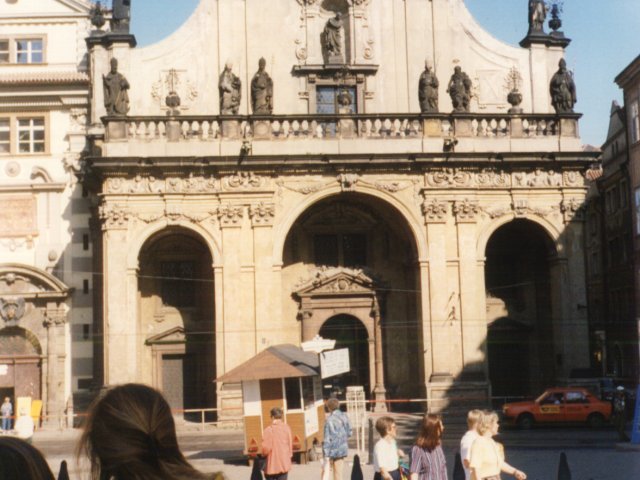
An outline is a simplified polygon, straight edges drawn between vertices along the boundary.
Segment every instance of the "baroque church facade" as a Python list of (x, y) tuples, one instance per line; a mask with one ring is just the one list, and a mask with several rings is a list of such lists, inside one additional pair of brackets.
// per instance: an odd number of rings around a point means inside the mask
[(141, 381), (161, 389), (175, 409), (219, 407), (221, 419), (241, 414), (240, 386), (216, 384), (215, 379), (273, 344), (299, 344), (320, 335), (350, 349), (351, 371), (341, 380), (344, 385), (361, 385), (379, 411), (389, 399), (427, 398), (434, 411), (464, 397), (477, 404), (492, 395), (529, 395), (589, 364), (582, 210), (587, 188), (585, 173), (595, 156), (582, 151), (575, 102), (575, 85), (562, 60), (570, 40), (546, 26), (547, 12), (530, 8), (529, 30), (518, 48), (498, 41), (476, 24), (462, 0), (270, 0), (266, 16), (264, 0), (201, 0), (193, 15), (179, 30), (157, 44), (139, 49), (129, 26), (128, 2), (115, 1), (110, 28), (102, 26), (94, 9), (94, 29), (86, 40), (89, 76), (87, 146), (78, 175), (90, 205), (91, 287), (93, 291), (93, 383), (104, 385)]

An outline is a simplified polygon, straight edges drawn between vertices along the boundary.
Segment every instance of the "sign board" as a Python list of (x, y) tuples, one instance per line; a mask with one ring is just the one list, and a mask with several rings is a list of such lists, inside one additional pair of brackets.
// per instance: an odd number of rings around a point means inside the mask
[(636, 444), (640, 444), (640, 385), (639, 385), (636, 392), (636, 398), (635, 411), (634, 418), (632, 426), (631, 439), (631, 443)]
[(307, 438), (311, 436), (319, 431), (319, 426), (318, 409), (314, 402), (310, 407), (306, 408), (304, 412), (305, 430), (305, 437)]
[(9, 365), (5, 364), (0, 364), (0, 376), (4, 376), (8, 374)]
[(320, 353), (321, 378), (326, 378), (350, 371), (349, 352), (348, 348), (343, 348), (345, 349), (332, 350)]
[(301, 344), (303, 351), (308, 352), (314, 352), (319, 354), (323, 351), (333, 349), (335, 345), (336, 340), (329, 339), (325, 339), (317, 335), (311, 340)]

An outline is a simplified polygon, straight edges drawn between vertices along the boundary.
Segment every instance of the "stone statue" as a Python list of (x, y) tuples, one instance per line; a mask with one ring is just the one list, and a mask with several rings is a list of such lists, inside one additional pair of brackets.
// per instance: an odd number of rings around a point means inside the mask
[(468, 75), (462, 71), (460, 66), (456, 66), (454, 69), (454, 73), (450, 79), (447, 90), (451, 98), (454, 110), (453, 111), (458, 113), (461, 112), (470, 112), (470, 106), (471, 92), (472, 82)]
[(344, 59), (342, 51), (342, 40), (344, 24), (340, 12), (338, 12), (335, 17), (328, 20), (325, 26), (322, 36), (322, 41), (323, 53), (327, 63), (344, 63)]
[(111, 31), (115, 33), (129, 33), (130, 23), (130, 16), (131, 0), (113, 0), (112, 8)]
[(548, 8), (544, 1), (545, 0), (529, 0), (529, 13), (528, 17), (529, 23), (529, 33), (544, 33), (543, 25), (548, 11)]
[(421, 75), (419, 81), (419, 93), (418, 91), (420, 107), (422, 113), (431, 113), (438, 112), (438, 92), (439, 82), (428, 61), (425, 61), (425, 70)]
[(103, 76), (104, 98), (104, 104), (108, 115), (113, 116), (119, 116), (126, 115), (129, 110), (129, 104), (128, 89), (131, 87), (125, 77), (117, 71), (118, 67), (118, 62), (116, 58), (112, 58), (110, 62), (111, 68), (110, 73)]
[(273, 109), (273, 82), (269, 74), (265, 71), (266, 61), (264, 58), (260, 58), (259, 63), (259, 70), (255, 73), (251, 83), (251, 101), (253, 113), (257, 115), (268, 115), (272, 113)]
[(241, 98), (241, 81), (239, 77), (235, 75), (232, 71), (233, 66), (231, 62), (227, 61), (224, 71), (220, 74), (219, 81), (220, 109), (220, 115), (237, 115), (239, 109)]
[(572, 73), (567, 70), (565, 60), (561, 59), (559, 63), (559, 69), (553, 76), (550, 83), (550, 91), (552, 104), (557, 114), (566, 113), (573, 113), (573, 108), (577, 100), (576, 93), (576, 89)]

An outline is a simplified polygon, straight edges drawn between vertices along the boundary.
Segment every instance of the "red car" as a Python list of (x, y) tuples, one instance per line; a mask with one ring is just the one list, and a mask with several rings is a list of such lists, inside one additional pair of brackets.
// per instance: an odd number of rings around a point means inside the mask
[(534, 423), (544, 423), (585, 422), (592, 427), (600, 427), (610, 419), (612, 408), (611, 403), (599, 399), (586, 389), (573, 387), (553, 388), (548, 389), (534, 401), (528, 401), (509, 403), (504, 404), (502, 410), (504, 419), (509, 423), (514, 423), (524, 429), (531, 428)]

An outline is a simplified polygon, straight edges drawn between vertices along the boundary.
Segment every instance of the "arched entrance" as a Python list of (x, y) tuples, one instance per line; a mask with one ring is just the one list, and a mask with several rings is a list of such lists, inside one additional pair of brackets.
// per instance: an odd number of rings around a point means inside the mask
[(552, 384), (555, 378), (555, 350), (553, 330), (550, 274), (556, 251), (552, 240), (540, 226), (528, 220), (518, 219), (504, 225), (494, 232), (487, 244), (485, 272), (488, 330), (487, 341), (489, 374), (493, 396), (515, 396), (535, 394), (545, 387)]
[[(368, 352), (368, 358), (355, 359), (353, 363), (370, 366), (369, 387), (376, 397), (403, 398), (424, 394), (424, 361), (420, 307), (420, 285), (416, 241), (404, 216), (395, 208), (381, 199), (353, 192), (345, 192), (320, 200), (300, 215), (289, 231), (284, 244), (282, 277), (283, 291), (283, 310), (286, 315), (297, 316), (301, 322), (302, 341), (311, 340), (330, 320), (334, 326), (346, 321), (344, 315), (357, 318), (368, 332), (369, 348), (357, 350), (362, 357)], [(339, 320), (331, 320), (338, 315)]]
[[(147, 347), (143, 367), (151, 383), (163, 392), (174, 410), (211, 408), (216, 406), (215, 391), (213, 381), (216, 375), (215, 352), (214, 289), (211, 254), (202, 239), (187, 230), (178, 228), (163, 230), (146, 242), (139, 255), (139, 265), (140, 331), (145, 332), (145, 343)], [(188, 419), (200, 419), (200, 414), (184, 415)]]
[(9, 397), (14, 401), (18, 397), (30, 397), (34, 399), (42, 399), (41, 387), (42, 381), (41, 361), (42, 349), (36, 337), (25, 329), (13, 326), (0, 330), (0, 365), (2, 369), (0, 376), (0, 398)]
[(336, 340), (335, 349), (347, 348), (349, 351), (350, 371), (336, 378), (335, 386), (343, 390), (350, 385), (356, 385), (363, 386), (367, 395), (371, 391), (369, 353), (369, 338), (367, 330), (363, 324), (356, 318), (350, 315), (339, 314), (331, 318), (324, 323), (320, 330), (320, 336), (324, 338)]

